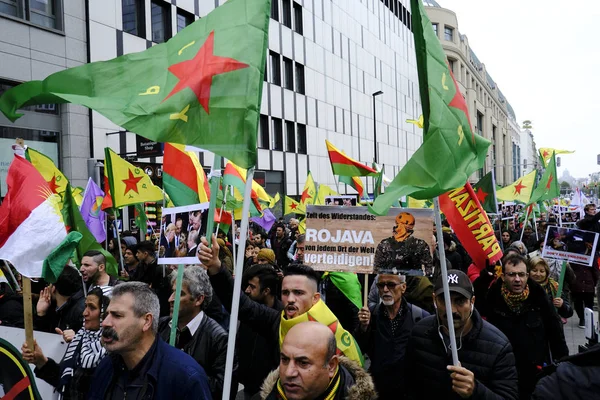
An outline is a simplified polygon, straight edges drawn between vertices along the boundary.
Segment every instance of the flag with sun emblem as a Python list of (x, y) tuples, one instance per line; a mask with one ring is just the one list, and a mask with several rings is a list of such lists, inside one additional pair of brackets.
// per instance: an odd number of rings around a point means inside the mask
[(107, 171), (108, 180), (114, 208), (119, 208), (140, 203), (148, 202), (163, 201), (163, 193), (161, 189), (152, 183), (151, 179), (144, 170), (131, 164), (122, 158), (112, 150), (108, 146), (105, 150), (105, 171)]
[(60, 209), (60, 197), (50, 189), (48, 183), (30, 162), (21, 156), (15, 155), (12, 163), (9, 168), (7, 178), (8, 193), (0, 207), (0, 258), (11, 262), (22, 275), (31, 278), (41, 277), (44, 261), (48, 256), (67, 236)]
[(229, 0), (213, 10), (210, 14), (194, 22), (165, 43), (153, 46), (143, 52), (127, 54), (107, 61), (89, 63), (52, 74), (43, 80), (29, 81), (8, 90), (0, 98), (0, 111), (13, 122), (22, 116), (18, 111), (28, 105), (52, 103), (71, 103), (85, 106), (98, 112), (119, 126), (154, 141), (194, 145), (218, 154), (245, 168), (255, 166), (257, 159), (257, 136), (268, 42), (270, 7), (271, 0)]
[(100, 209), (104, 198), (104, 193), (93, 180), (89, 178), (83, 197), (83, 200), (80, 207), (81, 214), (86, 225), (97, 241), (101, 243), (106, 240), (105, 219), (106, 213)]

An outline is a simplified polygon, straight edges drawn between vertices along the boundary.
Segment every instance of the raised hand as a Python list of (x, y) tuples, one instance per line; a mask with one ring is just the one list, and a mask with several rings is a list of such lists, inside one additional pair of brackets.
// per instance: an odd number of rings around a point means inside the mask
[(51, 297), (50, 288), (49, 286), (45, 288), (40, 292), (40, 294), (39, 299), (37, 303), (36, 309), (38, 317), (39, 316), (45, 316), (50, 306), (51, 302)]

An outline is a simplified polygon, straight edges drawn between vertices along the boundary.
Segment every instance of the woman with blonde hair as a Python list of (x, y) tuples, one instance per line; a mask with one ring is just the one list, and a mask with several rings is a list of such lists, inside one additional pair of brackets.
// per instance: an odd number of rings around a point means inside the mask
[(558, 297), (558, 291), (559, 283), (550, 276), (550, 269), (546, 260), (541, 257), (534, 257), (529, 260), (528, 267), (529, 276), (544, 289), (553, 305), (557, 308), (558, 315), (562, 318), (570, 318), (573, 314), (573, 310), (569, 303), (564, 296), (564, 292)]

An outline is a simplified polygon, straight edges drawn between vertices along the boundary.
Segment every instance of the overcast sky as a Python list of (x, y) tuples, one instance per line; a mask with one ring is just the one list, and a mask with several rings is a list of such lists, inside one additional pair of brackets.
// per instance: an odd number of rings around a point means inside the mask
[(471, 47), (486, 67), (488, 72), (513, 107), (520, 125), (525, 120), (531, 120), (537, 148), (548, 147), (577, 151), (574, 155), (561, 155), (562, 165), (558, 172), (560, 178), (565, 167), (573, 177), (587, 177), (590, 173), (600, 171), (600, 166), (596, 164), (596, 157), (600, 152), (600, 133), (597, 127), (600, 116), (600, 43), (598, 39), (600, 15), (600, 0), (569, 1), (553, 0), (437, 0), (440, 6), (456, 12), (459, 32), (467, 35)]

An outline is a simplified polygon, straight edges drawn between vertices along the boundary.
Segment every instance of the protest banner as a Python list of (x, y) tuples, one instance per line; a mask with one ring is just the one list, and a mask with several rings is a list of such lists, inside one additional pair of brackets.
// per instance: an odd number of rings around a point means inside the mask
[(198, 204), (178, 207), (164, 208), (162, 214), (158, 264), (199, 264), (196, 254), (199, 238), (205, 234), (207, 225), (209, 202)]
[[(62, 359), (66, 350), (67, 345), (64, 341), (62, 335), (34, 331), (34, 336), (37, 343), (44, 353), (45, 356), (54, 360), (59, 363)], [(25, 329), (0, 326), (0, 337), (8, 342), (18, 350), (20, 351), (21, 347), (25, 341)], [(16, 360), (11, 357), (0, 358), (0, 398), (11, 389), (3, 385), (9, 382), (8, 377), (3, 375), (11, 372), (14, 368)], [(58, 399), (59, 395), (52, 386), (41, 379), (35, 378), (37, 389), (42, 399)]]
[[(376, 253), (386, 243), (404, 241), (414, 247), (408, 250), (412, 253), (426, 252), (431, 259), (431, 247), (433, 239), (433, 209), (413, 209), (391, 208), (386, 216), (378, 216), (371, 214), (367, 208), (361, 207), (327, 206), (311, 206), (307, 208), (305, 249), (304, 262), (315, 270), (322, 271), (333, 271), (363, 273), (372, 273), (375, 265)], [(398, 220), (403, 218), (407, 219), (401, 222), (402, 227), (406, 221), (408, 228), (404, 232), (404, 237), (396, 240), (398, 228)], [(395, 247), (402, 247), (399, 243)]]
[(571, 228), (554, 226), (548, 226), (546, 234), (545, 243), (541, 257), (546, 257), (591, 266), (593, 262), (598, 240), (598, 233)]
[(494, 229), (489, 220), (470, 184), (468, 183), (464, 186), (439, 196), (440, 208), (446, 217), (457, 237), (472, 259), (474, 264), (480, 269), (485, 268), (487, 259), (492, 264), (501, 259), (503, 253), (495, 235)]

